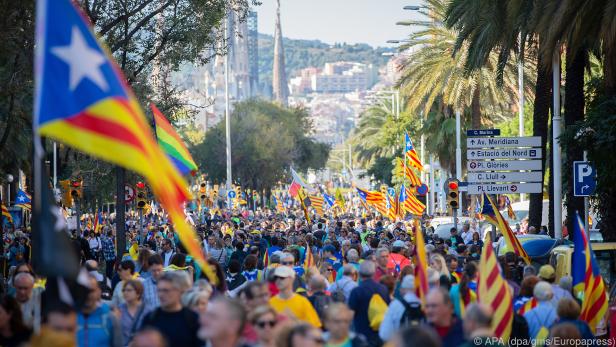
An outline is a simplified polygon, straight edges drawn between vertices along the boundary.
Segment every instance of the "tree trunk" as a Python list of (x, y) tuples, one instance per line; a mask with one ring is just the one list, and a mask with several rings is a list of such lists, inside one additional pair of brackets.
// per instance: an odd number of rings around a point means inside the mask
[[(576, 53), (575, 57), (568, 49), (566, 56), (566, 74), (564, 114), (565, 126), (569, 127), (584, 119), (584, 110), (585, 106), (584, 93), (584, 70), (587, 60), (587, 51), (583, 48)], [(569, 235), (572, 235), (574, 224), (576, 211), (583, 215), (584, 207), (584, 199), (580, 197), (574, 197), (573, 186), (573, 161), (579, 160), (583, 160), (583, 150), (579, 145), (568, 146), (565, 150), (565, 159), (563, 167), (563, 176), (566, 188), (565, 195), (567, 215), (566, 224)]]
[(480, 88), (478, 84), (473, 93), (473, 99), (472, 97), (471, 107), (472, 111), (471, 120), (472, 128), (475, 129), (481, 129), (481, 120), (480, 97)]
[[(542, 156), (543, 160), (542, 167), (542, 172), (545, 173), (547, 156), (548, 126), (549, 112), (551, 100), (551, 80), (552, 70), (543, 68), (545, 64), (541, 55), (538, 56), (538, 67), (535, 94), (533, 117), (533, 136), (541, 136), (542, 144)], [(534, 226), (537, 230), (542, 226), (543, 193), (530, 194), (529, 203), (529, 226)], [(544, 178), (542, 177), (541, 185), (544, 185)]]

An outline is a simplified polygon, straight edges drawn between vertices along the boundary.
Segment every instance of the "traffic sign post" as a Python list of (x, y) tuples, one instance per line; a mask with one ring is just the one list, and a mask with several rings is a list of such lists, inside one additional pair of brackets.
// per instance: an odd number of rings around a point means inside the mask
[(521, 137), (487, 137), (501, 134), (497, 129), (488, 129), (486, 130), (468, 130), (467, 135), (467, 167), (468, 173), (467, 177), (469, 194), (512, 194), (541, 193), (543, 176), (542, 161), (541, 138), (537, 136)]
[(125, 185), (125, 202), (128, 203), (134, 200), (135, 196), (135, 190), (132, 186), (128, 185)]
[(596, 187), (596, 170), (589, 162), (585, 161), (573, 161), (574, 190), (574, 196), (579, 197), (587, 197), (595, 194)]

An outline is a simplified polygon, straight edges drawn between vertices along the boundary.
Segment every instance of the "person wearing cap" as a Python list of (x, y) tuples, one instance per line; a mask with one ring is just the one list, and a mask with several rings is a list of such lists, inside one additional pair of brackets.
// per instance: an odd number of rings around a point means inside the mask
[(270, 299), (270, 304), (279, 314), (283, 314), (287, 316), (294, 317), (301, 321), (308, 323), (318, 328), (322, 326), (316, 311), (308, 299), (294, 292), (293, 285), (295, 277), (295, 272), (291, 267), (283, 266), (279, 266), (274, 271), (274, 275), (275, 283), (279, 291), (279, 293)]
[(563, 298), (572, 299), (573, 297), (570, 292), (566, 291), (557, 284), (554, 283), (556, 275), (554, 267), (548, 264), (547, 264), (540, 267), (538, 276), (542, 280), (547, 282), (551, 285), (552, 289), (553, 297), (551, 302), (555, 309), (558, 305), (559, 300)]
[(423, 313), (421, 310), (421, 301), (415, 294), (415, 277), (412, 275), (406, 275), (403, 279), (400, 286), (400, 292), (403, 302), (397, 298), (389, 305), (379, 329), (379, 337), (384, 341), (389, 341), (399, 329), (401, 324), (401, 319), (407, 310), (413, 310), (417, 311), (418, 324), (423, 318)]
[(551, 302), (553, 298), (553, 288), (551, 284), (545, 281), (540, 281), (535, 286), (533, 290), (533, 296), (538, 302), (537, 306), (524, 314), (524, 317), (528, 324), (530, 338), (543, 339), (548, 338), (548, 329), (558, 319), (556, 308)]

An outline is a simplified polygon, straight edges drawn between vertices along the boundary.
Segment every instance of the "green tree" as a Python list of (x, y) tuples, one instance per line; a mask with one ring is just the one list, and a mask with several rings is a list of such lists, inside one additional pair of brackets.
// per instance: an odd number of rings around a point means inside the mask
[[(318, 169), (324, 167), (328, 158), (329, 146), (315, 141), (309, 137), (312, 132), (312, 125), (309, 121), (307, 111), (302, 108), (287, 109), (270, 102), (259, 100), (250, 100), (236, 104), (231, 116), (232, 164), (234, 181), (245, 187), (258, 190), (269, 190), (283, 180), (288, 180), (288, 168), (292, 166), (299, 171), (304, 171), (309, 168)], [(221, 122), (207, 131), (204, 142), (192, 148), (197, 164), (212, 180), (223, 183), (226, 179), (226, 157), (225, 122)]]

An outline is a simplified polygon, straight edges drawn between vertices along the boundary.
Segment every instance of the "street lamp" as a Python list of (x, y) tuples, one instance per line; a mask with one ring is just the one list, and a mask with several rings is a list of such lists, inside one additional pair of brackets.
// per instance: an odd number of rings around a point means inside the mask
[(11, 184), (14, 180), (14, 176), (10, 174), (7, 174), (6, 179), (8, 183), (7, 188), (8, 188), (7, 195), (7, 206), (10, 206), (11, 192)]
[(387, 40), (386, 43), (391, 44), (409, 43), (411, 43), (414, 41), (406, 39), (404, 40)]
[(427, 6), (422, 6), (408, 5), (403, 7), (404, 11), (405, 10), (417, 11), (421, 9), (428, 9), (428, 7)]

